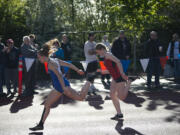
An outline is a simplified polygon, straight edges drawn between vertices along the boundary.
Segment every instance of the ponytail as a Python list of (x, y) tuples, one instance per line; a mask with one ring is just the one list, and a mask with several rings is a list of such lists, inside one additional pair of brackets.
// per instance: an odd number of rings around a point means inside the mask
[(50, 42), (46, 42), (38, 52), (39, 55), (48, 57), (48, 56), (54, 52), (52, 48), (52, 44)]

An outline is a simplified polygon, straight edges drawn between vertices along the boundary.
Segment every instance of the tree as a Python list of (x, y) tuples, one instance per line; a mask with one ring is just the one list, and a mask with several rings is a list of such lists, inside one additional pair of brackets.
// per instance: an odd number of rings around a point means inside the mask
[(20, 44), (22, 41), (22, 36), (28, 32), (29, 30), (27, 26), (26, 25), (26, 18), (24, 10), (24, 7), (25, 1), (19, 0), (1, 0), (0, 3), (0, 36), (1, 34), (4, 40), (5, 40), (9, 38), (13, 38), (11, 39), (15, 40), (15, 44), (16, 46), (20, 46)]

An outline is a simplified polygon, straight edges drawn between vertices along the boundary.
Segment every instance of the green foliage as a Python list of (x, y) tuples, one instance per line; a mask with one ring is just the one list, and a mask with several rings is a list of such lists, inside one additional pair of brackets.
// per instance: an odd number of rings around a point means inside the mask
[[(56, 36), (63, 31), (102, 31), (118, 30), (122, 29), (129, 30), (129, 35), (132, 36), (136, 34), (139, 38), (139, 39), (144, 35), (144, 31), (155, 30), (166, 30), (172, 32), (176, 31), (178, 32), (180, 20), (180, 0), (0, 0), (0, 35), (3, 35), (5, 39), (9, 37), (17, 39), (20, 42), (23, 34), (24, 35), (30, 32), (38, 35), (38, 39), (40, 42), (44, 42)], [(81, 34), (79, 39), (81, 43), (85, 41), (86, 35)], [(111, 38), (115, 35), (110, 35)], [(105, 33), (103, 33), (98, 36), (100, 36)], [(82, 39), (82, 35), (85, 36)]]
[(0, 34), (3, 38), (4, 40), (8, 38), (11, 38), (15, 40), (16, 46), (19, 46), (21, 42), (22, 38), (23, 35), (28, 32), (28, 29), (26, 25), (26, 17), (24, 11), (24, 7), (25, 1), (19, 0), (1, 0), (0, 3)]

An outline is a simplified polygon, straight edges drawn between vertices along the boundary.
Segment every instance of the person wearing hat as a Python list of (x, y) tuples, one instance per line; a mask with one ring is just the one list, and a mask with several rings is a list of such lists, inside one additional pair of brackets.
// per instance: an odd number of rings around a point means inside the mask
[(128, 60), (130, 58), (131, 52), (131, 45), (127, 38), (126, 38), (124, 30), (121, 30), (119, 35), (120, 36), (116, 38), (113, 43), (112, 46), (111, 50), (112, 54), (120, 60)]
[(4, 52), (6, 49), (5, 45), (1, 42), (2, 38), (0, 36), (0, 97), (6, 96), (5, 95), (3, 92), (4, 77), (4, 67), (5, 61)]
[(8, 39), (7, 42), (7, 47), (8, 47), (5, 52), (6, 61), (5, 66), (5, 81), (7, 89), (7, 95), (12, 94), (11, 87), (12, 84), (14, 91), (15, 94), (17, 92), (18, 80), (18, 69), (19, 53), (20, 55), (19, 49), (14, 46), (14, 41), (12, 39)]

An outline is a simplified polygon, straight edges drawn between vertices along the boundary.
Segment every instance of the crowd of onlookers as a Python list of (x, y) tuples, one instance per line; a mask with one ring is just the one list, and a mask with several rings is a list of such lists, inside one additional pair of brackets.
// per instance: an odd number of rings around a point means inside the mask
[[(37, 72), (38, 63), (36, 58), (37, 56), (37, 52), (40, 48), (40, 45), (36, 44), (35, 40), (36, 38), (34, 34), (23, 37), (23, 42), (20, 48), (15, 47), (13, 39), (8, 39), (5, 44), (1, 42), (2, 39), (0, 38), (0, 96), (5, 95), (3, 92), (3, 85), (5, 84), (7, 91), (6, 95), (12, 94), (17, 92), (18, 82), (18, 68), (19, 56), (21, 55), (23, 59), (23, 79), (25, 87), (22, 96), (29, 96), (33, 95), (36, 88)], [(142, 54), (144, 58), (149, 58), (149, 62), (147, 70), (147, 84), (148, 88), (152, 88), (152, 75), (155, 75), (155, 87), (159, 88), (161, 87), (159, 79), (161, 68), (160, 61), (160, 57), (164, 55), (169, 56), (169, 62), (174, 68), (174, 73), (175, 81), (179, 82), (180, 78), (180, 41), (178, 33), (173, 34), (172, 39), (169, 44), (167, 51), (166, 50), (167, 54), (163, 54), (165, 48), (163, 44), (159, 41), (157, 32), (152, 31), (148, 40), (144, 45), (143, 50), (144, 54)], [(121, 30), (118, 37), (111, 44), (108, 40), (108, 36), (104, 35), (102, 38), (102, 42), (107, 48), (108, 52), (110, 52), (120, 60), (129, 60), (131, 57), (131, 45), (130, 41), (126, 38), (124, 30)], [(97, 57), (94, 51), (96, 45), (95, 38), (95, 33), (89, 33), (87, 42), (85, 42), (84, 48), (84, 52), (87, 64), (86, 73), (96, 73), (98, 66), (98, 60), (103, 61), (103, 57)], [(67, 36), (68, 35), (63, 34), (61, 43), (58, 39), (50, 40), (53, 42), (53, 46), (55, 51), (51, 57), (53, 57), (65, 60), (71, 60), (72, 48)], [(25, 58), (35, 59), (30, 69), (28, 71), (25, 62)], [(110, 74), (102, 74), (101, 79), (103, 84), (107, 78), (107, 83), (110, 83)], [(88, 92), (94, 92), (96, 89), (93, 84)]]
[[(38, 62), (36, 58), (37, 58), (37, 52), (40, 48), (40, 46), (34, 42), (36, 38), (34, 34), (30, 34), (29, 36), (24, 36), (22, 45), (18, 48), (14, 46), (14, 42), (13, 39), (8, 39), (5, 44), (1, 42), (3, 38), (0, 38), (0, 97), (16, 93), (18, 88), (18, 78), (19, 80), (18, 73), (19, 61), (19, 57), (22, 57), (23, 73), (23, 80), (25, 87), (21, 96), (25, 97), (33, 95), (37, 86), (36, 82), (37, 78), (37, 74)], [(52, 58), (53, 57), (59, 58), (65, 60), (70, 60), (71, 52), (72, 52), (70, 43), (68, 41), (67, 35), (64, 34), (62, 38), (62, 42), (61, 43), (56, 39), (53, 40), (53, 46), (55, 50), (56, 51), (52, 54)], [(32, 60), (33, 60), (32, 64), (28, 70), (27, 65), (25, 59), (27, 59), (28, 58)], [(3, 87), (4, 83), (7, 89), (7, 93), (3, 93)]]

